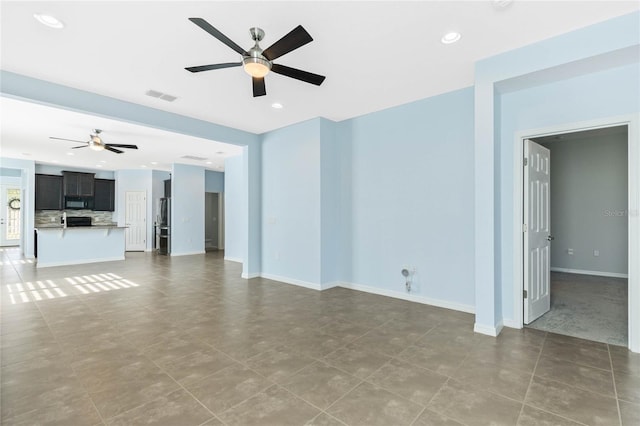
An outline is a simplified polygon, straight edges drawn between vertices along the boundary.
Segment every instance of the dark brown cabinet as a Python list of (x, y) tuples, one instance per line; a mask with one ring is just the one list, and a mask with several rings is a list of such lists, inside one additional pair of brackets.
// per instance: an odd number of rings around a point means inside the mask
[(64, 196), (94, 196), (94, 174), (88, 173), (73, 172), (63, 171)]
[(94, 206), (93, 210), (98, 211), (115, 211), (115, 181), (106, 179), (94, 179)]
[(63, 206), (63, 177), (55, 175), (35, 174), (35, 210), (62, 210)]

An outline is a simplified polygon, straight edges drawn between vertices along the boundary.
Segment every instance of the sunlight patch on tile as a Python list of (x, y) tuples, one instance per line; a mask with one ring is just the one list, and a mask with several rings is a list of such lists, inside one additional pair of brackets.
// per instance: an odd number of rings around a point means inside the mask
[[(3, 287), (8, 295), (10, 303), (14, 304), (42, 301), (66, 297), (68, 296), (52, 279), (21, 283), (10, 284)], [(98, 293), (102, 293), (131, 288), (139, 287), (140, 285), (113, 273), (102, 273), (88, 275), (68, 277), (62, 278), (65, 282), (71, 285), (83, 295)]]

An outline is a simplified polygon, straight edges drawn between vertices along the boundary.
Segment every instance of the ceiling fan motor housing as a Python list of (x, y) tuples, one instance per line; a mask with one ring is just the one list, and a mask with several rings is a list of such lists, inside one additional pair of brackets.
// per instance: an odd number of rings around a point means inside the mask
[(263, 39), (265, 34), (263, 30), (257, 27), (254, 27), (249, 30), (252, 38), (255, 42), (255, 45), (247, 51), (247, 56), (243, 55), (243, 64), (246, 72), (255, 77), (263, 77), (272, 69), (272, 63), (262, 55), (263, 49), (259, 46), (259, 42)]

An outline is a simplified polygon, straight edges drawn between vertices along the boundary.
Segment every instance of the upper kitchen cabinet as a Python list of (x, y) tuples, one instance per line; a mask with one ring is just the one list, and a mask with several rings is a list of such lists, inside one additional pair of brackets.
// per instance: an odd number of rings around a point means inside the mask
[(64, 195), (67, 196), (94, 196), (94, 173), (84, 173), (63, 171)]
[(115, 181), (106, 179), (94, 179), (94, 211), (115, 211)]
[(35, 210), (62, 210), (63, 206), (63, 176), (54, 175), (36, 174), (35, 177)]

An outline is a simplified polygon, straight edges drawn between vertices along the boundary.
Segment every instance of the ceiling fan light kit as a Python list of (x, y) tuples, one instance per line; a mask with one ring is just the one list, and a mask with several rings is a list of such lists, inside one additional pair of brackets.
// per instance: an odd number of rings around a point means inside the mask
[(242, 66), (246, 73), (252, 77), (253, 93), (254, 97), (266, 95), (264, 78), (270, 71), (305, 82), (320, 86), (326, 77), (305, 71), (273, 63), (274, 60), (314, 40), (303, 27), (299, 25), (268, 48), (263, 50), (259, 45), (265, 34), (263, 30), (257, 27), (250, 28), (249, 32), (255, 44), (247, 52), (202, 18), (188, 18), (196, 25), (241, 55), (243, 62), (223, 63), (190, 67), (184, 68), (193, 73), (218, 69)]
[[(117, 154), (121, 154), (125, 152), (115, 148), (138, 149), (137, 145), (125, 144), (116, 144), (104, 143), (104, 142), (99, 135), (103, 132), (99, 129), (94, 129), (92, 134), (90, 134), (90, 139), (87, 141), (72, 140), (70, 139), (54, 137), (50, 137), (50, 139), (68, 141), (85, 144), (80, 146), (72, 147), (72, 149), (76, 149), (88, 147), (94, 151), (102, 151), (107, 150)], [(72, 153), (68, 153), (68, 155), (73, 155)]]

